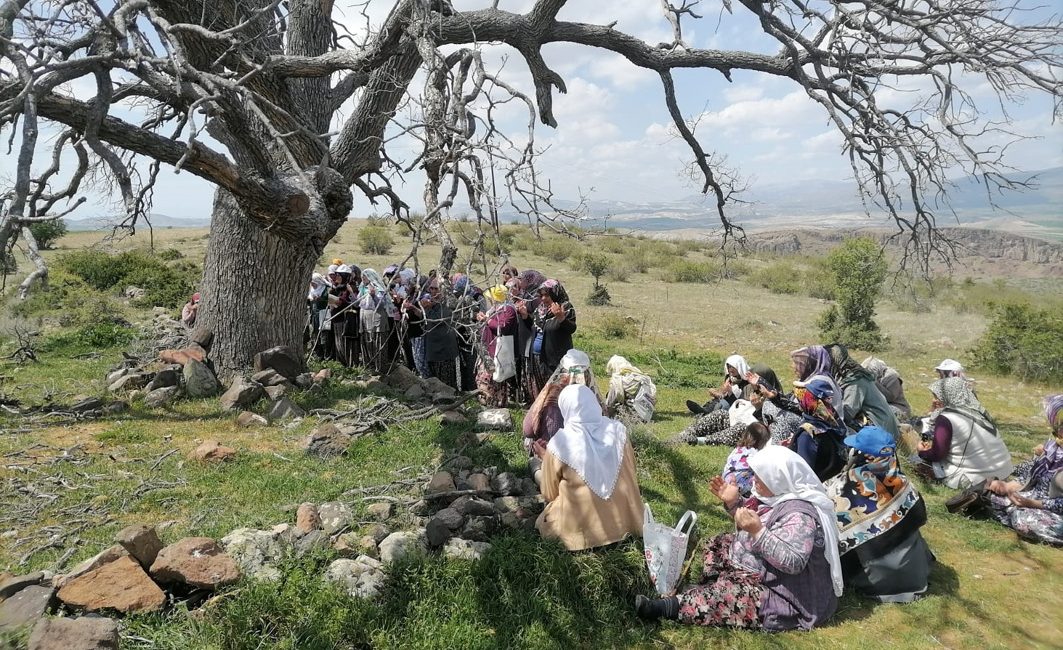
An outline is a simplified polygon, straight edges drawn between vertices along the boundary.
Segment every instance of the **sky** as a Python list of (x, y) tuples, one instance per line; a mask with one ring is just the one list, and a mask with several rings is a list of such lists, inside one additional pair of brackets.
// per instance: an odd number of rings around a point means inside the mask
[[(701, 188), (684, 171), (692, 158), (686, 145), (675, 137), (657, 74), (633, 66), (619, 55), (572, 44), (552, 44), (543, 48), (544, 61), (564, 78), (568, 93), (553, 93), (557, 129), (537, 123), (538, 173), (548, 179), (556, 197), (652, 203), (696, 194)], [(715, 70), (682, 70), (675, 73), (679, 104), (686, 117), (699, 119), (697, 134), (705, 149), (726, 156), (727, 163), (754, 187), (805, 180), (836, 180), (851, 177), (847, 159), (841, 154), (840, 137), (827, 120), (824, 110), (790, 81), (736, 70), (730, 83)], [(1021, 171), (1030, 171), (1063, 165), (1063, 129), (1052, 121), (1052, 103), (1048, 97), (1038, 96), (1008, 107), (1014, 131), (1031, 138), (1009, 149), (1007, 161)], [(703, 0), (698, 7), (704, 18), (684, 21), (684, 37), (691, 46), (775, 53), (778, 48), (746, 10), (735, 2), (733, 15), (723, 10), (719, 0)], [(653, 43), (671, 40), (671, 28), (662, 15), (659, 0), (627, 0), (620, 2), (573, 0), (561, 10), (558, 19), (603, 24), (616, 21), (615, 28)], [(176, 217), (203, 217), (210, 213), (213, 186), (189, 173), (175, 174), (165, 166), (156, 186), (154, 212)], [(505, 46), (485, 46), (485, 61), (511, 84), (534, 97), (528, 73), (519, 54)], [(520, 142), (528, 117), (517, 106), (502, 115), (501, 125)], [(424, 179), (414, 171), (397, 190), (417, 211)], [(416, 142), (399, 138), (389, 146), (389, 155), (411, 161), (417, 152)], [(996, 101), (986, 85), (971, 83), (972, 95), (991, 111)], [(362, 21), (350, 0), (335, 3), (353, 29)], [(905, 92), (885, 91), (881, 97), (908, 102), (920, 95), (918, 87)], [(500, 8), (523, 13), (533, 4), (530, 0), (501, 0)], [(377, 0), (370, 5), (370, 20), (381, 21), (391, 3)], [(368, 215), (375, 209), (357, 193), (353, 217)], [(0, 175), (11, 177), (15, 164), (14, 154), (1, 156)], [(456, 0), (458, 10), (490, 6), (490, 0)], [(82, 207), (80, 216), (97, 216), (102, 207), (100, 199)], [(74, 86), (72, 93), (92, 92), (85, 86)]]

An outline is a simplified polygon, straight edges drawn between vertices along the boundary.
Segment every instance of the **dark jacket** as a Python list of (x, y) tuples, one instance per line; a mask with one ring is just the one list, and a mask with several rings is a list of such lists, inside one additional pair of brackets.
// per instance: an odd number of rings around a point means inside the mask
[(452, 309), (441, 304), (435, 304), (424, 312), (424, 343), (427, 362), (441, 362), (454, 360), (458, 355), (458, 347), (457, 338), (452, 325)]

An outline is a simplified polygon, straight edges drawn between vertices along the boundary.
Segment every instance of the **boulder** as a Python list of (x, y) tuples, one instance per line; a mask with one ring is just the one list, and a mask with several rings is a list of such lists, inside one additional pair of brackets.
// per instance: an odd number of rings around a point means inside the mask
[(19, 591), (29, 586), (38, 585), (44, 583), (45, 574), (40, 571), (20, 576), (9, 576), (0, 581), (0, 600), (10, 597)]
[(415, 384), (404, 390), (404, 397), (409, 400), (414, 401), (421, 400), (426, 394), (425, 389), (419, 384)]
[(230, 386), (221, 396), (219, 400), (223, 409), (231, 411), (238, 410), (245, 408), (262, 398), (264, 392), (262, 386), (256, 382), (251, 381), (241, 376), (236, 376)]
[(201, 346), (194, 343), (184, 348), (178, 349), (165, 349), (159, 352), (159, 360), (165, 363), (185, 366), (191, 359), (203, 363), (206, 358), (206, 350)]
[(431, 377), (423, 381), (425, 390), (431, 397), (433, 401), (440, 401), (451, 400), (456, 397), (456, 390), (452, 387), (446, 384), (436, 377)]
[(306, 453), (323, 458), (345, 454), (351, 442), (351, 436), (341, 431), (334, 423), (324, 423), (315, 428), (303, 442), (303, 447)]
[(305, 411), (286, 397), (282, 397), (272, 404), (267, 417), (271, 421), (276, 421), (300, 418), (305, 416)]
[(251, 381), (256, 382), (264, 386), (271, 386), (287, 382), (287, 379), (283, 375), (272, 369), (267, 369), (253, 373), (251, 377)]
[(209, 439), (204, 441), (194, 450), (190, 453), (190, 458), (197, 461), (206, 462), (222, 462), (230, 460), (236, 456), (236, 449), (222, 445), (216, 440)]
[(150, 392), (154, 390), (178, 385), (181, 377), (181, 371), (175, 368), (170, 367), (159, 370), (145, 387), (146, 391)]
[(494, 505), (489, 501), (468, 495), (461, 497), (453, 502), (449, 507), (465, 516), (487, 516), (495, 514), (496, 511)]
[(175, 582), (184, 583), (198, 588), (213, 589), (236, 582), (240, 576), (240, 571), (235, 561), (221, 549), (213, 539), (204, 537), (193, 537), (183, 539), (162, 549), (151, 568), (151, 575), (162, 582)]
[(113, 393), (124, 392), (142, 388), (146, 386), (152, 379), (151, 375), (140, 373), (134, 373), (125, 375), (113, 383), (109, 385), (108, 390)]
[(154, 528), (144, 525), (132, 525), (122, 529), (115, 535), (115, 542), (123, 548), (146, 569), (152, 565), (163, 546)]
[(0, 630), (17, 628), (32, 625), (42, 618), (47, 611), (52, 601), (55, 591), (51, 586), (30, 585), (21, 589), (8, 598), (0, 602)]
[(219, 541), (224, 550), (236, 563), (244, 575), (257, 580), (277, 580), (282, 576), (277, 564), (285, 558), (287, 547), (283, 540), (283, 535), (276, 532), (244, 528), (234, 530)]
[(246, 428), (257, 426), (268, 426), (268, 421), (263, 417), (255, 413), (248, 411), (242, 411), (237, 418), (237, 422), (238, 426)]
[(128, 367), (122, 367), (108, 373), (106, 377), (106, 383), (109, 385), (113, 383), (122, 377), (136, 371), (132, 368)]
[(424, 554), (427, 550), (426, 538), (423, 532), (415, 532), (403, 531), (390, 534), (379, 543), (380, 560), (385, 564), (389, 564), (400, 561), (414, 554)]
[(437, 521), (451, 530), (457, 530), (463, 526), (465, 519), (464, 515), (455, 509), (449, 507), (441, 510), (432, 517), (432, 521)]
[(482, 473), (477, 472), (469, 475), (466, 479), (470, 489), (476, 490), (477, 492), (486, 493), (491, 491), (490, 480), (488, 476)]
[(62, 618), (42, 619), (36, 624), (28, 641), (28, 650), (118, 650), (120, 637), (117, 623), (110, 618), (102, 617), (78, 617), (76, 618)]
[(147, 294), (147, 290), (143, 288), (133, 285), (124, 287), (123, 291), (123, 295), (125, 298), (133, 300), (143, 298)]
[(370, 535), (360, 535), (353, 532), (340, 534), (333, 544), (333, 549), (338, 552), (341, 556), (348, 557), (352, 557), (360, 555), (365, 555), (375, 558), (379, 557), (379, 550), (377, 540)]
[(254, 370), (259, 371), (271, 369), (282, 375), (289, 380), (293, 380), (304, 371), (302, 355), (288, 346), (277, 346), (254, 355)]
[(370, 515), (379, 520), (384, 521), (390, 518), (393, 514), (394, 506), (391, 502), (378, 502), (368, 506), (367, 510)]
[(430, 547), (437, 548), (443, 545), (454, 535), (454, 531), (460, 529), (464, 523), (464, 516), (453, 508), (445, 508), (434, 515), (428, 522), (425, 529), (426, 538)]
[(320, 505), (319, 509), (321, 524), (321, 528), (327, 536), (331, 536), (348, 528), (351, 524), (353, 520), (353, 515), (350, 509), (346, 504), (339, 502), (327, 502)]
[(140, 565), (130, 557), (124, 556), (66, 582), (58, 594), (59, 599), (69, 606), (92, 611), (113, 609), (123, 613), (156, 611), (162, 608), (166, 601), (166, 597), (162, 590), (155, 584)]
[(273, 385), (265, 387), (264, 391), (270, 400), (274, 401), (278, 400), (288, 392), (288, 385), (285, 383), (277, 385)]
[(497, 513), (516, 512), (520, 507), (520, 500), (514, 496), (496, 497), (493, 502)]
[(467, 418), (457, 411), (445, 411), (440, 415), (439, 420), (440, 424), (445, 426), (450, 425), (461, 425), (467, 423)]
[(455, 489), (453, 477), (449, 472), (441, 471), (433, 475), (425, 488), (425, 493), (429, 495), (452, 491)]
[(485, 553), (491, 549), (491, 543), (473, 541), (460, 538), (452, 538), (447, 543), (443, 550), (444, 557), (455, 559), (460, 559), (474, 561), (480, 560)]
[(480, 412), (477, 416), (477, 428), (484, 430), (512, 431), (514, 426), (511, 412), (507, 409), (499, 408), (493, 409), (486, 409)]
[(484, 542), (488, 541), (490, 537), (498, 528), (498, 518), (495, 516), (477, 516), (468, 518), (460, 533), (460, 537), (471, 540)]
[(296, 557), (302, 557), (309, 553), (325, 549), (329, 547), (329, 537), (321, 530), (314, 530), (298, 538), (295, 542), (294, 548)]
[(523, 480), (512, 473), (508, 472), (503, 472), (494, 477), (491, 481), (491, 487), (493, 491), (503, 496), (518, 496), (523, 494)]
[(383, 541), (391, 532), (388, 527), (378, 523), (379, 524), (373, 524), (368, 530), (366, 534), (374, 539), (377, 544)]
[(390, 387), (400, 391), (407, 391), (411, 386), (420, 384), (420, 379), (415, 372), (403, 365), (399, 364), (384, 378), (384, 382)]
[(209, 397), (215, 395), (220, 391), (220, 385), (213, 372), (205, 363), (194, 359), (189, 359), (184, 365), (183, 376), (186, 393), (192, 398)]
[(342, 559), (336, 560), (327, 568), (325, 579), (342, 587), (351, 597), (360, 598), (376, 598), (386, 578), (380, 561), (370, 557), (363, 555), (353, 559)]
[(80, 563), (69, 572), (63, 575), (57, 575), (53, 580), (53, 585), (58, 588), (63, 587), (67, 582), (85, 574), (113, 561), (123, 557), (128, 557), (129, 553), (121, 545), (114, 545)]
[(299, 505), (296, 515), (296, 528), (299, 533), (304, 535), (313, 531), (321, 529), (321, 518), (317, 506), (312, 503), (304, 503)]
[(310, 388), (314, 384), (313, 377), (310, 373), (304, 372), (297, 376), (294, 380), (294, 384), (298, 387), (304, 389)]
[(177, 399), (180, 394), (180, 388), (177, 386), (168, 386), (155, 389), (147, 393), (144, 398), (144, 405), (150, 408), (162, 408), (170, 404)]

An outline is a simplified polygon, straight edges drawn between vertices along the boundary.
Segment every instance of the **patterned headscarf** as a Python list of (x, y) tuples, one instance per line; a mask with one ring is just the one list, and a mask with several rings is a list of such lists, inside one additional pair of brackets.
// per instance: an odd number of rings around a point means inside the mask
[(934, 411), (929, 415), (932, 422), (946, 408), (959, 411), (977, 419), (984, 420), (988, 428), (994, 428), (989, 414), (980, 403), (977, 397), (971, 389), (968, 381), (961, 377), (947, 377), (936, 380), (928, 387), (933, 395), (943, 404), (943, 408)]
[(863, 361), (862, 366), (877, 380), (881, 380), (890, 369), (884, 360), (872, 356)]
[(836, 400), (841, 400), (842, 392), (836, 381), (830, 354), (822, 345), (811, 345), (800, 348), (791, 352), (790, 356), (794, 361), (797, 368), (797, 380), (806, 381), (810, 378), (817, 375), (822, 376), (830, 383)]
[(526, 298), (534, 298), (536, 289), (541, 285), (547, 281), (546, 277), (541, 273), (535, 270), (529, 269), (519, 273), (517, 277), (521, 288), (519, 293)]
[[(545, 293), (554, 302), (562, 305), (565, 312), (565, 319), (571, 318), (574, 312), (567, 293), (559, 281), (555, 279), (549, 279), (544, 282), (536, 289), (536, 293), (542, 294)], [(536, 327), (541, 330), (545, 329), (545, 325), (546, 321), (554, 317), (553, 312), (544, 304), (540, 302), (533, 316), (533, 322)]]
[(1044, 406), (1044, 412), (1053, 433), (1057, 433), (1063, 430), (1063, 417), (1060, 416), (1063, 414), (1063, 394), (1057, 394), (1046, 397), (1043, 402)]
[(849, 356), (847, 348), (838, 342), (825, 347), (831, 359), (834, 376), (839, 379), (846, 378), (858, 379), (862, 378), (870, 381), (874, 381), (874, 377), (871, 373)]

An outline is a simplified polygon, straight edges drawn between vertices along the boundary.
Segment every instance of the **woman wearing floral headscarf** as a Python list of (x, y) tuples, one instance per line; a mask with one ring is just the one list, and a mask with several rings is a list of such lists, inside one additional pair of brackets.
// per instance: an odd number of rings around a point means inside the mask
[(900, 423), (906, 423), (912, 416), (911, 407), (905, 396), (903, 386), (903, 380), (895, 369), (889, 367), (885, 361), (873, 356), (864, 360), (861, 365), (872, 375), (879, 390), (883, 395)]
[(855, 431), (867, 424), (872, 424), (887, 430), (895, 438), (899, 433), (897, 419), (887, 400), (878, 388), (871, 373), (850, 357), (847, 348), (841, 344), (835, 343), (825, 347), (830, 355), (835, 378), (842, 391), (841, 395), (836, 394), (834, 403), (843, 420)]
[(532, 336), (528, 342), (528, 353), (526, 373), (526, 390), (529, 397), (534, 399), (556, 368), (565, 352), (572, 348), (572, 335), (576, 329), (576, 313), (564, 288), (557, 279), (548, 279), (535, 290), (540, 302), (533, 312), (528, 313), (526, 303), (522, 312), (522, 304), (517, 304), (518, 314), (527, 314), (532, 320)]
[(810, 345), (795, 350), (790, 353), (791, 365), (797, 381), (807, 381), (813, 376), (819, 376), (825, 379), (830, 385), (835, 405), (840, 404), (843, 393), (837, 381), (830, 353), (823, 345)]
[(927, 419), (933, 426), (932, 439), (919, 444), (919, 456), (929, 463), (934, 477), (944, 481), (947, 486), (954, 489), (967, 487), (982, 481), (1008, 476), (1013, 470), (1010, 455), (988, 413), (971, 390), (966, 379), (959, 377), (946, 377), (936, 381), (929, 387), (934, 399), (932, 403), (934, 410)]
[(789, 446), (805, 460), (821, 480), (825, 480), (837, 474), (844, 467), (846, 451), (843, 440), (848, 432), (833, 404), (834, 393), (826, 377), (821, 375), (814, 375), (805, 382), (795, 382), (794, 396), (802, 411), (802, 422), (791, 441)]
[(1063, 393), (1045, 398), (1044, 411), (1053, 436), (1034, 449), (1035, 457), (1020, 464), (1016, 469), (1012, 481), (995, 480), (987, 486), (991, 492), (990, 501), (994, 517), (1003, 524), (1014, 529), (1024, 538), (1059, 546), (1063, 544)]
[(479, 401), (486, 406), (497, 408), (505, 408), (508, 404), (512, 386), (515, 384), (515, 377), (498, 383), (493, 380), (494, 362), (497, 351), (496, 347), (504, 341), (508, 345), (513, 345), (513, 338), (504, 339), (500, 337), (514, 337), (517, 329), (517, 317), (515, 308), (508, 300), (508, 291), (503, 285), (497, 285), (484, 292), (484, 297), (490, 305), (486, 312), (478, 312), (475, 317), (481, 326), (476, 367), (476, 383), (479, 390)]

